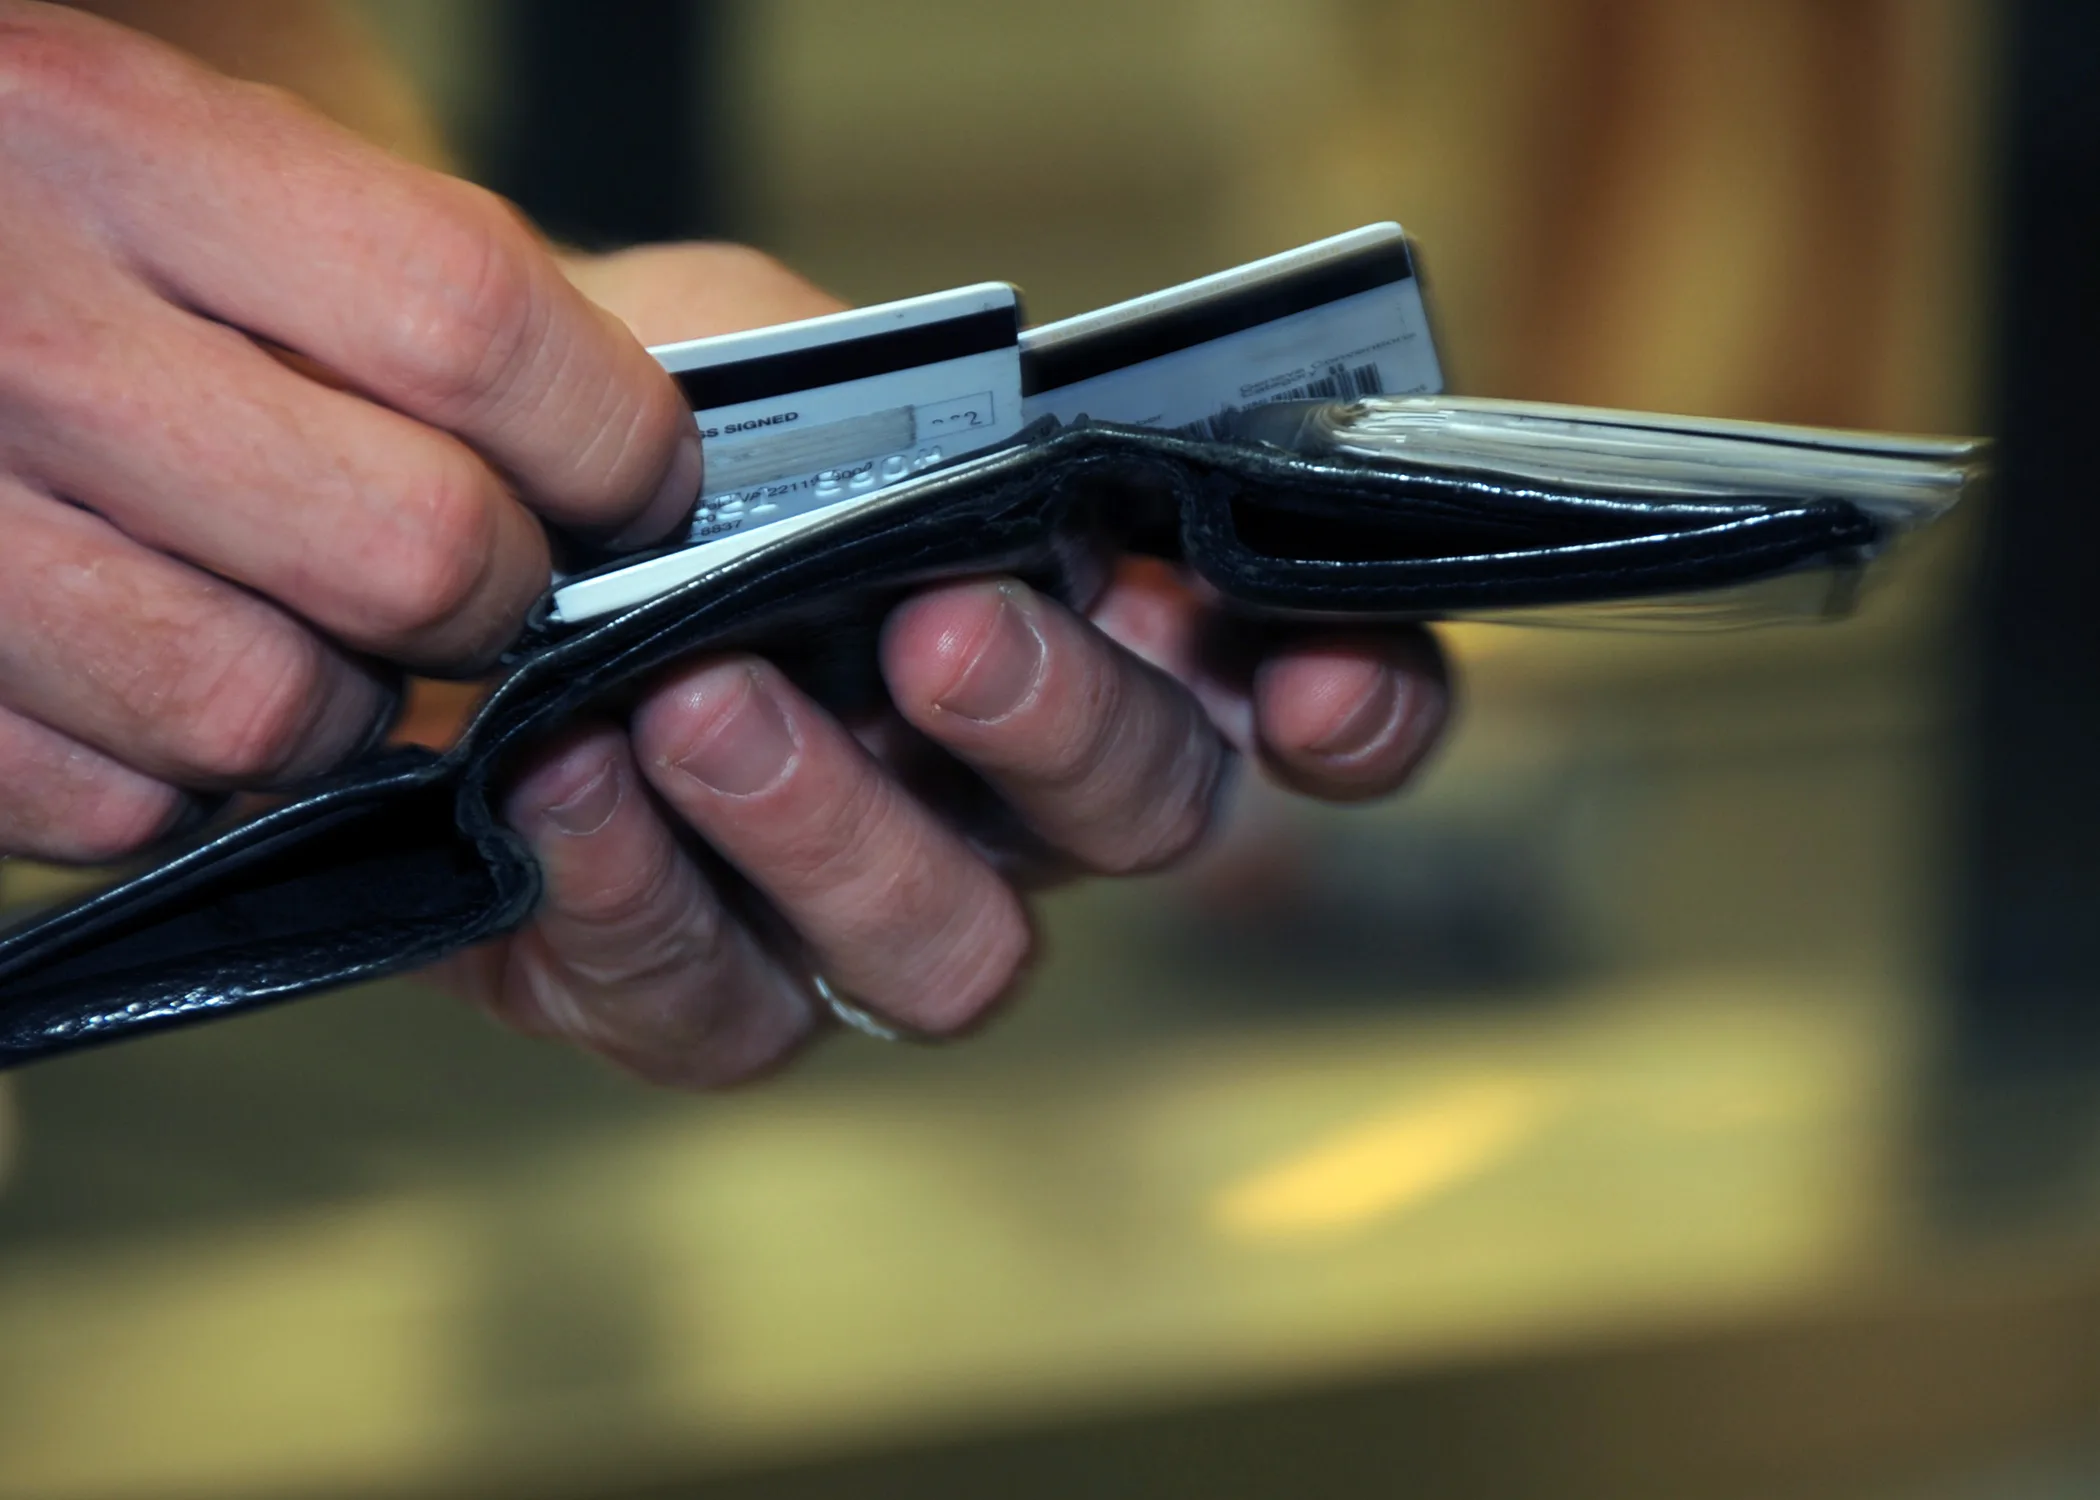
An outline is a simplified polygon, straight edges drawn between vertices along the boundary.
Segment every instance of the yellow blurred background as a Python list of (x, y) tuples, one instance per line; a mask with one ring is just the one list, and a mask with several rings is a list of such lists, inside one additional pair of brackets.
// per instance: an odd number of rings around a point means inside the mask
[[(2085, 1234), (2091, 1171), (2050, 1179), (2039, 1215), (1982, 1225), (1939, 1192), (1953, 672), (1975, 528), (1960, 523), (1918, 545), (1850, 623), (1697, 637), (1451, 627), (1463, 721), (1423, 785), (1390, 806), (1316, 811), (1249, 783), (1220, 846), (1175, 876), (1051, 897), (1044, 959), (1025, 1001), (985, 1038), (928, 1053), (840, 1038), (786, 1080), (718, 1099), (669, 1098), (488, 1025), (406, 981), (32, 1069), (18, 1079), (13, 1184), (0, 1199), (0, 1497), (1160, 1495), (2019, 1496), (2093, 1493), (2100, 1265)], [(720, 223), (858, 302), (1003, 277), (1047, 320), (1385, 217), (1417, 235), (1452, 384), (1464, 392), (1934, 432), (1982, 426), (1990, 18), (1971, 0), (1011, 0), (756, 0), (710, 7), (692, 70)], [(286, 81), (393, 144), (491, 172), (509, 123), (503, 0), (374, 0), (342, 7), (145, 3), (120, 8), (233, 68)], [(37, 900), (55, 877), (11, 867), (5, 894)]]

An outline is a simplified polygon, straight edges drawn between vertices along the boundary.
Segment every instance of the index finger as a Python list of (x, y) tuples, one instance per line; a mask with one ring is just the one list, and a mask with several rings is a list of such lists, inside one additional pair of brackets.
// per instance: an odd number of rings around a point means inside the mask
[(673, 385), (621, 324), (570, 287), (549, 253), (512, 210), (488, 192), (406, 163), (338, 128), (286, 95), (217, 77), (174, 52), (83, 16), (65, 15), (39, 29), (67, 82), (53, 107), (25, 127), (96, 170), (80, 175), (103, 218), (154, 282), (198, 310), (316, 360), (369, 397), (463, 438), (513, 478), (527, 504), (557, 522), (644, 540), (673, 526), (700, 487), (699, 438)]

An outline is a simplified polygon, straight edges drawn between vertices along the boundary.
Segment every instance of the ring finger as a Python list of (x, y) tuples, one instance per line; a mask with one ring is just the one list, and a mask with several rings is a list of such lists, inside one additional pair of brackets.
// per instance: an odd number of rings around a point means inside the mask
[(0, 566), (0, 702), (158, 779), (192, 786), (269, 784), (318, 772), (352, 752), (373, 734), (394, 698), (377, 671), (323, 641), (264, 601), (139, 545), (98, 518), (0, 479), (0, 523), (9, 541)]
[(802, 983), (782, 969), (726, 907), (653, 806), (625, 736), (611, 726), (588, 726), (542, 756), (509, 795), (506, 817), (530, 842), (546, 880), (545, 894), (531, 924), (509, 942), (465, 956), (485, 1004), (521, 1029), (564, 1036), (658, 1082), (706, 1088), (761, 1073), (790, 1053), (812, 1029), (813, 1009)]
[(69, 863), (95, 863), (115, 858), (172, 830), (190, 806), (177, 789), (149, 778), (41, 724), (0, 707), (0, 845), (0, 856), (21, 855)]

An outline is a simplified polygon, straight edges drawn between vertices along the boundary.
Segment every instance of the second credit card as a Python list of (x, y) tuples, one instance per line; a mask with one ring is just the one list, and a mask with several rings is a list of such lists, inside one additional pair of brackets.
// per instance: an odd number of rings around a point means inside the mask
[(1442, 377), (1407, 237), (1396, 223), (1374, 224), (1199, 280), (1027, 331), (1022, 336), (1025, 419), (1053, 416), (1068, 422), (1081, 416), (1214, 438), (1227, 435), (1235, 412), (1275, 401), (1437, 393)]

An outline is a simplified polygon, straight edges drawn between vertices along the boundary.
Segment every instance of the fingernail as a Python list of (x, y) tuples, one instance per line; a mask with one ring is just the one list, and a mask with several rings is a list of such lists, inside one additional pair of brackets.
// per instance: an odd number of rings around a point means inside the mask
[(1329, 759), (1348, 760), (1372, 750), (1387, 739), (1409, 707), (1409, 694), (1399, 673), (1387, 668), (1374, 668), (1376, 679), (1367, 695), (1324, 736), (1309, 747), (1312, 752)]
[(641, 514), (613, 538), (611, 546), (617, 549), (643, 546), (664, 540), (688, 518), (700, 492), (704, 469), (701, 438), (695, 428), (682, 436), (661, 485)]
[(1030, 616), (1022, 586), (1002, 583), (998, 612), (973, 660), (937, 702), (940, 709), (980, 723), (994, 722), (1017, 710), (1029, 698), (1041, 674), (1047, 649)]
[(545, 809), (543, 817), (561, 833), (574, 837), (586, 836), (597, 832), (609, 822), (623, 799), (624, 783), (616, 765), (608, 763), (580, 789), (562, 801)]
[(755, 670), (731, 666), (716, 669), (716, 674), (733, 674), (742, 680), (731, 689), (735, 698), (704, 737), (674, 761), (677, 767), (695, 780), (723, 795), (752, 796), (781, 780), (798, 749), (785, 715)]

